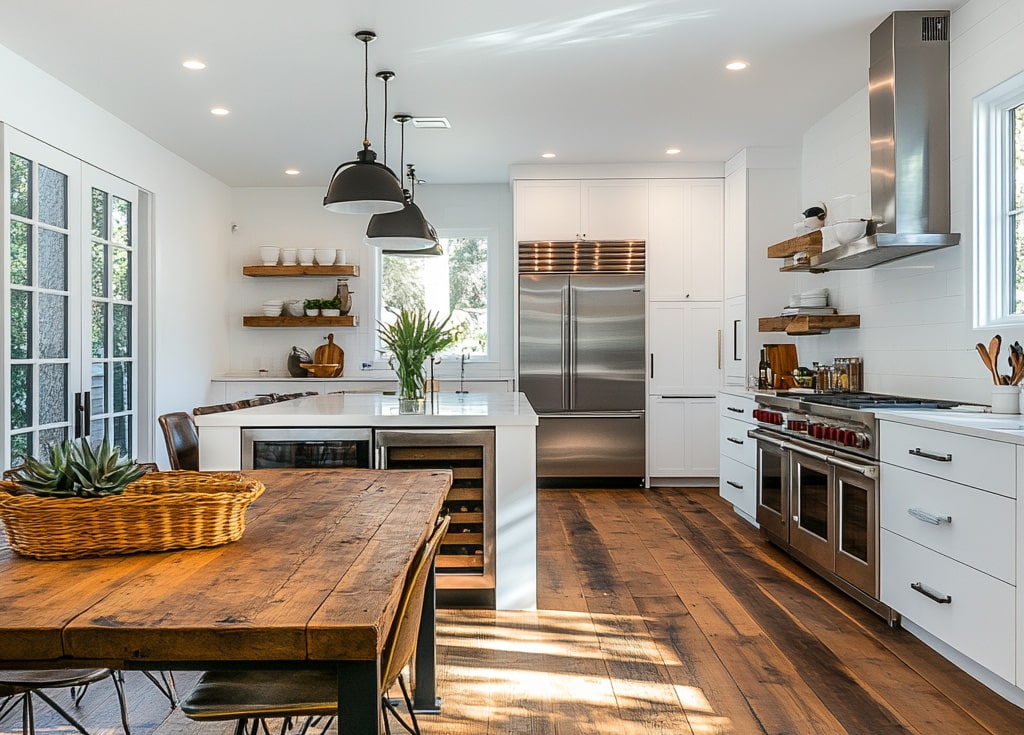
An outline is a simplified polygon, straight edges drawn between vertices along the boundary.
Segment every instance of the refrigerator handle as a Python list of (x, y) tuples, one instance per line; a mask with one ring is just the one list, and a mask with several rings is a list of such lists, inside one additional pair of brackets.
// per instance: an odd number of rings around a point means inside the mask
[(561, 371), (563, 406), (568, 409), (574, 408), (575, 375), (574, 353), (575, 327), (571, 301), (571, 285), (567, 280), (561, 291), (562, 303), (562, 330)]
[(721, 370), (723, 366), (722, 363), (723, 359), (722, 338), (722, 329), (717, 330), (718, 342), (718, 369)]
[(650, 379), (653, 380), (654, 378), (654, 353), (652, 352), (649, 359), (650, 365), (649, 369)]

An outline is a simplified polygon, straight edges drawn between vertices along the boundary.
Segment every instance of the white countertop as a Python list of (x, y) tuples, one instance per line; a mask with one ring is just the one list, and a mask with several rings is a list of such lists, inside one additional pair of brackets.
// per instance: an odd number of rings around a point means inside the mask
[[(331, 378), (304, 377), (300, 378), (292, 376), (288, 373), (236, 373), (220, 375), (212, 378), (210, 382), (279, 382), (283, 381), (301, 383), (344, 382), (367, 382), (396, 383), (397, 379), (393, 371), (365, 371), (359, 374), (342, 376)], [(465, 382), (509, 382), (513, 378), (490, 375), (481, 377), (466, 377)], [(458, 376), (452, 377), (436, 377), (446, 382), (459, 381)]]
[(875, 416), (882, 421), (890, 421), (927, 428), (931, 428), (998, 441), (1024, 445), (1024, 416), (1017, 414), (965, 413), (941, 409), (874, 409)]
[(423, 428), (458, 427), (537, 426), (537, 415), (524, 394), (507, 392), (458, 394), (442, 392), (427, 398), (425, 414), (399, 414), (398, 397), (385, 395), (342, 393), (310, 396), (251, 408), (194, 416), (197, 427), (310, 427), (320, 426), (343, 427), (367, 426), (374, 427), (419, 427)]

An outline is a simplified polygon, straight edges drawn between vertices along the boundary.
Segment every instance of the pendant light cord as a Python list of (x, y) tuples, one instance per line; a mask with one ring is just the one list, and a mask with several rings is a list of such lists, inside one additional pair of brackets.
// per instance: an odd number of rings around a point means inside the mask
[(369, 118), (368, 99), (368, 51), (369, 39), (363, 41), (364, 43), (364, 139), (363, 144), (365, 149), (370, 148), (370, 142), (368, 139), (368, 122)]

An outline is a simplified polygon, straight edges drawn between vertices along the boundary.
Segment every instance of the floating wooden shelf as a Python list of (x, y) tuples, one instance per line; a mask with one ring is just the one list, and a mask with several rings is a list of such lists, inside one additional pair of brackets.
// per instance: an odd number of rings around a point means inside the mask
[(359, 265), (333, 265), (329, 266), (311, 265), (275, 265), (271, 266), (259, 265), (243, 266), (243, 274), (247, 276), (260, 277), (288, 277), (311, 276), (348, 276), (355, 277), (359, 276)]
[(312, 328), (331, 327), (358, 327), (358, 316), (348, 315), (347, 316), (327, 317), (322, 316), (310, 317), (304, 316), (300, 317), (286, 316), (271, 317), (263, 316), (243, 316), (243, 326), (250, 327), (308, 327)]
[(834, 328), (858, 328), (860, 324), (860, 315), (854, 314), (837, 314), (835, 315), (808, 315), (777, 317), (764, 317), (759, 319), (759, 332), (784, 332), (789, 335), (794, 336), (823, 334)]
[(799, 253), (806, 253), (811, 256), (822, 253), (822, 234), (820, 230), (816, 230), (778, 243), (768, 247), (766, 255), (770, 258), (784, 258), (791, 257)]

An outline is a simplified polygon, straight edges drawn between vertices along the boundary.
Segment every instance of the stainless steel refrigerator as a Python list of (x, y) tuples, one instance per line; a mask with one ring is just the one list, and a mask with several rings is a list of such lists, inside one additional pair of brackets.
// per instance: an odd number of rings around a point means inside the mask
[(519, 389), (525, 393), (540, 417), (537, 435), (537, 473), (539, 478), (630, 478), (642, 482), (645, 475), (645, 308), (642, 246), (640, 242), (639, 272), (544, 273), (524, 271), (521, 243), (519, 286)]

